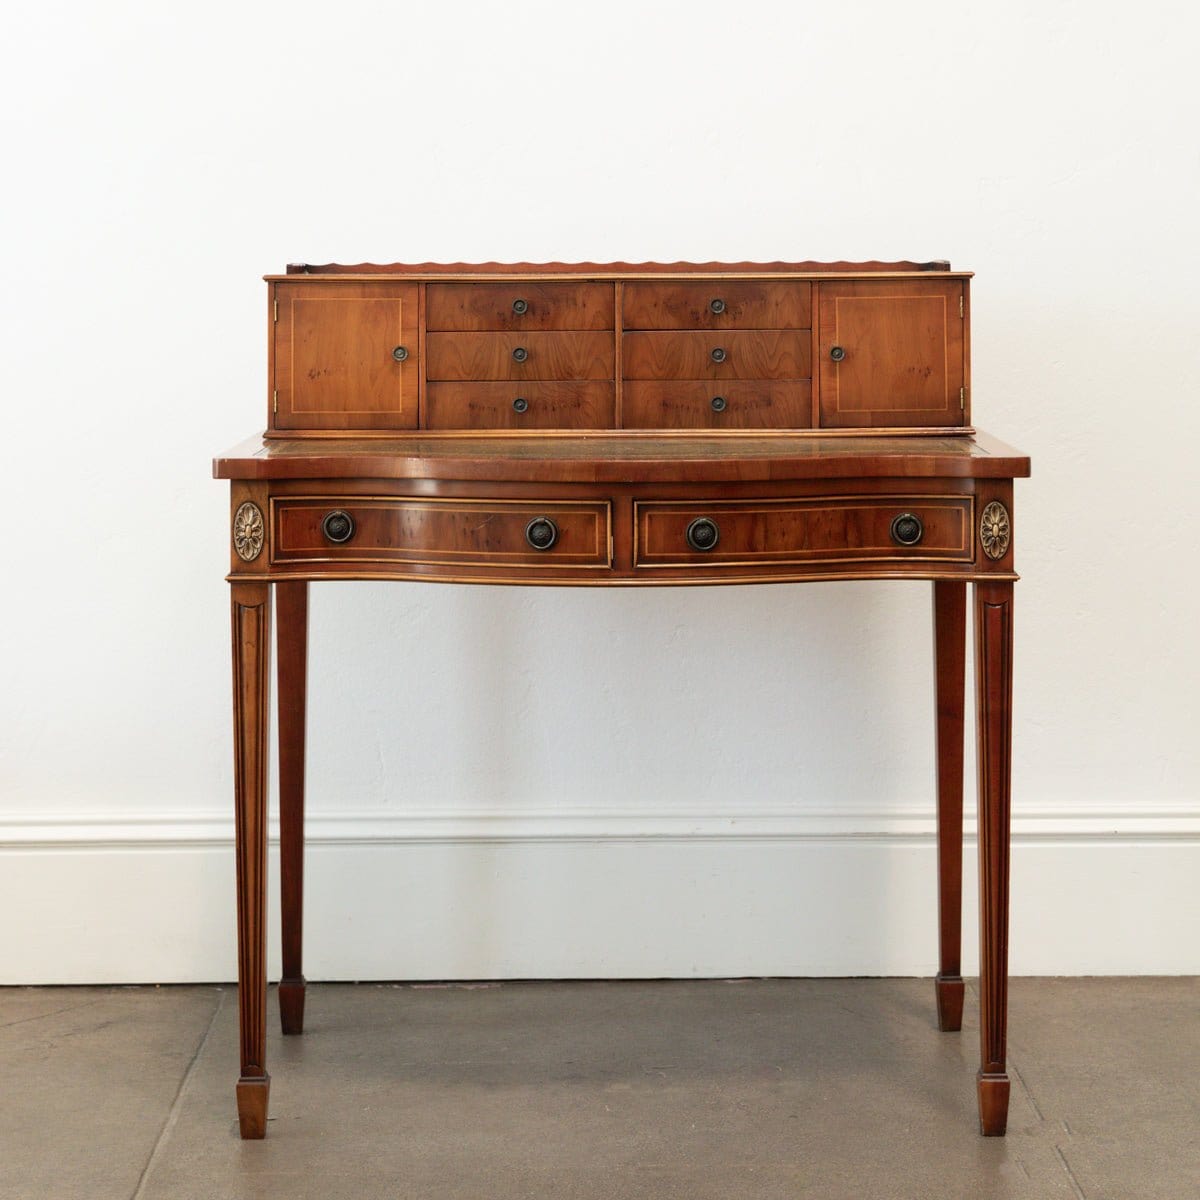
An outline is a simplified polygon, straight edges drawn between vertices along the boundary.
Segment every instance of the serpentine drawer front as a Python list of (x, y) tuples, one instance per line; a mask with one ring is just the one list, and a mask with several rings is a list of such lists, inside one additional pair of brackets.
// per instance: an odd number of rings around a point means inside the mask
[(639, 567), (692, 565), (696, 566), (923, 560), (972, 561), (973, 553), (972, 498), (903, 496), (871, 498), (808, 498), (791, 500), (637, 503), (636, 508), (637, 547), (636, 562)]
[[(980, 915), (978, 1013), (980, 1052), (974, 1095), (983, 1134), (1004, 1133), (1010, 1088), (1006, 1063), (1015, 478), (1029, 475), (1029, 458), (971, 427), (969, 275), (944, 262), (297, 265), (267, 278), (270, 339), (266, 430), (214, 461), (214, 474), (230, 483), (228, 562), (232, 620), (239, 1039), (238, 1114), (242, 1137), (264, 1137), (268, 1122), (266, 913), (272, 644), (277, 648), (282, 976), (277, 991), (283, 1033), (303, 1032), (305, 996), (302, 954), (306, 736), (320, 735), (306, 724), (309, 585), (358, 580), (616, 589), (846, 580), (923, 580), (932, 592), (937, 764), (937, 1028), (960, 1030), (965, 991), (961, 961), (964, 686), (968, 596), (974, 597)], [(740, 587), (726, 587), (722, 621), (741, 621)], [(577, 638), (597, 639), (595, 599), (579, 617)], [(797, 731), (820, 692), (795, 691)], [(604, 622), (634, 614), (630, 605), (613, 602)], [(545, 903), (571, 903), (550, 878)], [(396, 960), (392, 976), (408, 978), (411, 964)], [(542, 739), (536, 753), (571, 752)], [(614, 736), (614, 762), (632, 749)], [(467, 646), (455, 662), (469, 668), (475, 660)], [(743, 762), (752, 782), (753, 746)]]
[(610, 564), (610, 509), (608, 503), (571, 501), (517, 502), (494, 500), (425, 500), (386, 497), (327, 496), (307, 498), (276, 498), (271, 501), (272, 562), (279, 564), (333, 562), (353, 563), (478, 564), (527, 568), (607, 568)]

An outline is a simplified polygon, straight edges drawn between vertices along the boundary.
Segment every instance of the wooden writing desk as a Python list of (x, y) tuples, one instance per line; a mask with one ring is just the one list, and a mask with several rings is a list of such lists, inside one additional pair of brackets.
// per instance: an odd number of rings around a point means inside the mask
[(214, 461), (214, 474), (231, 482), (231, 570), (241, 1072), (236, 1092), (242, 1137), (264, 1137), (267, 1116), (265, 935), (269, 661), (272, 589), (277, 619), (283, 964), (279, 993), (283, 1032), (301, 1033), (304, 1005), (301, 940), (308, 583), (322, 580), (417, 579), (489, 584), (627, 586), (884, 579), (932, 581), (936, 696), (940, 967), (935, 986), (939, 1028), (960, 1030), (964, 990), (960, 950), (966, 584), (974, 583), (979, 782), (981, 1064), (977, 1079), (981, 1132), (1003, 1135), (1007, 1116), (1006, 1032), (1013, 589), (1012, 479), (1029, 475), (1028, 458), (969, 427), (967, 279), (944, 264), (419, 266), (300, 268), (270, 281), (271, 376), (269, 430)]

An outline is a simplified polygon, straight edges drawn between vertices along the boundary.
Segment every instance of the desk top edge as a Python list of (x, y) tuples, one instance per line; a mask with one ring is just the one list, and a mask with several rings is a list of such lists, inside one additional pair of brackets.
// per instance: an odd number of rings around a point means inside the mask
[(919, 477), (1016, 478), (1030, 475), (1029, 457), (982, 431), (970, 436), (819, 437), (778, 435), (729, 438), (711, 435), (633, 438), (608, 432), (589, 436), (513, 437), (412, 435), (393, 439), (270, 439), (254, 436), (213, 460), (214, 477), (223, 479), (362, 478), (635, 483), (780, 480), (819, 477)]

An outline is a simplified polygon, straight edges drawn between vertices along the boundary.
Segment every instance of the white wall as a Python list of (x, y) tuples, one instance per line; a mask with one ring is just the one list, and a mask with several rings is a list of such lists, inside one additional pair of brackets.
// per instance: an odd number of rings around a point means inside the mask
[[(264, 424), (264, 274), (294, 260), (944, 258), (978, 273), (972, 296), (975, 419), (1033, 455), (1034, 479), (1019, 484), (1013, 968), (1018, 971), (1200, 971), (1196, 496), (1200, 395), (1196, 11), (1194, 5), (886, 3), (303, 3), (179, 5), (116, 3), (23, 5), (5, 20), (3, 232), (4, 610), (0, 617), (0, 981), (210, 979), (233, 974), (226, 490), (209, 477), (209, 458)], [(314, 589), (312, 632), (310, 977), (927, 972), (933, 970), (930, 626), (926, 586), (837, 585), (623, 593), (362, 585)]]

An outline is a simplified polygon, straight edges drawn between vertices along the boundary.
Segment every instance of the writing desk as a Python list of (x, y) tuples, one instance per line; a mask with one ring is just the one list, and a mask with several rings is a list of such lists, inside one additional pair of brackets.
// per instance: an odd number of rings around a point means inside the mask
[[(1012, 480), (1030, 474), (1029, 458), (966, 425), (965, 389), (953, 375), (925, 384), (949, 357), (947, 333), (925, 366), (912, 338), (929, 340), (927, 321), (908, 322), (913, 296), (956, 325), (957, 353), (965, 358), (965, 277), (882, 283), (886, 311), (828, 326), (837, 343), (826, 356), (836, 367), (876, 339), (876, 363), (891, 355), (893, 385), (873, 407), (829, 405), (839, 378), (773, 381), (810, 363), (805, 345), (826, 354), (807, 298), (824, 284), (794, 265), (778, 273), (795, 292), (753, 279), (719, 280), (720, 294), (698, 312), (626, 303), (642, 323), (716, 321), (745, 309), (777, 325), (741, 342), (722, 329), (719, 347), (681, 337), (640, 344), (618, 322), (614, 366), (609, 327), (553, 342), (554, 334), (426, 334), (438, 296), (404, 275), (397, 294), (359, 268), (336, 270), (351, 285), (352, 320), (319, 306), (324, 296), (298, 293), (281, 323), (278, 289), (271, 300), (272, 372), (273, 392), (270, 429), (214, 461), (214, 474), (231, 483), (231, 570), (240, 1051), (237, 1100), (242, 1137), (263, 1137), (267, 1115), (265, 935), (269, 684), (272, 590), (277, 628), (283, 968), (279, 997), (283, 1032), (302, 1032), (305, 988), (301, 954), (308, 583), (330, 580), (396, 579), (488, 584), (629, 587), (894, 579), (932, 582), (936, 690), (939, 970), (934, 989), (939, 1029), (960, 1030), (964, 991), (960, 960), (966, 584), (973, 583), (977, 703), (981, 944), (979, 1118), (983, 1134), (1004, 1134), (1007, 1116), (1006, 1027), (1014, 552), (1012, 538)], [(598, 309), (591, 298), (603, 269), (588, 266), (588, 285), (560, 292), (524, 267), (509, 268), (498, 319), (546, 321), (555, 304), (579, 324), (614, 323), (613, 301)], [(527, 396), (510, 396), (526, 342), (575, 382), (517, 381), (558, 425), (602, 420), (621, 428), (525, 433), (510, 424), (530, 408)], [(680, 410), (717, 420), (729, 404), (761, 425), (812, 421), (806, 430), (629, 429), (641, 412), (658, 425)], [(922, 429), (823, 433), (846, 412), (875, 422), (888, 401), (911, 412), (930, 395)], [(374, 376), (374, 343), (395, 341), (397, 315), (416, 304), (416, 345), (388, 350), (396, 374)], [(495, 321), (495, 283), (484, 282), (442, 320)], [(457, 423), (510, 423), (506, 428), (435, 430), (437, 405)], [(875, 295), (840, 275), (825, 301)], [(436, 390), (433, 375), (483, 374), (486, 381)], [(681, 286), (713, 289), (711, 264), (703, 278), (659, 289), (672, 303)], [(615, 378), (602, 388), (574, 376), (606, 370)], [(812, 321), (798, 341), (775, 335), (798, 321)], [(674, 376), (698, 370), (714, 377), (673, 385)], [(906, 320), (912, 328), (901, 352), (893, 348)], [(657, 377), (648, 387), (627, 376), (636, 370)], [(851, 396), (855, 377), (845, 373), (841, 399)], [(939, 428), (951, 412), (961, 427)]]

